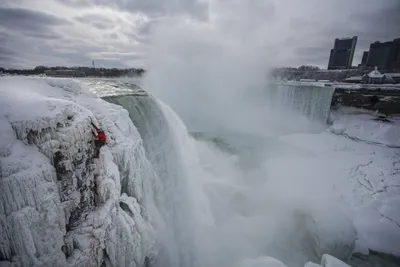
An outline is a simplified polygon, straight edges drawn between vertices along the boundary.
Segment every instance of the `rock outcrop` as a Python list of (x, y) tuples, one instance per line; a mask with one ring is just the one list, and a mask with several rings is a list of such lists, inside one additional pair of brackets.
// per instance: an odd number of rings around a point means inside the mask
[(391, 90), (369, 89), (348, 89), (336, 88), (332, 98), (332, 102), (331, 106), (335, 109), (342, 106), (360, 108), (373, 111), (377, 110), (381, 113), (388, 115), (393, 114), (400, 114), (400, 91), (395, 89)]

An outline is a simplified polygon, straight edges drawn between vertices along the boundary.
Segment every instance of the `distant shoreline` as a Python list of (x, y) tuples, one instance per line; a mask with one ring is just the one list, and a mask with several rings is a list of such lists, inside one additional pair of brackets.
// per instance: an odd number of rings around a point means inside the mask
[(44, 75), (52, 77), (68, 77), (72, 78), (85, 77), (104, 77), (106, 78), (126, 76), (136, 77), (141, 76), (147, 71), (141, 68), (100, 68), (78, 67), (66, 67), (62, 66), (52, 67), (38, 66), (32, 69), (10, 69), (0, 68), (0, 73), (12, 75), (22, 75), (26, 76), (33, 75)]

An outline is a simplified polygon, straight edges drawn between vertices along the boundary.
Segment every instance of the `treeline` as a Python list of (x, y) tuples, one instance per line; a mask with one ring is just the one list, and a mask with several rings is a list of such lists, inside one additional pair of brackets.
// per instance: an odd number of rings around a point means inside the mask
[(372, 70), (364, 70), (354, 69), (344, 70), (330, 71), (322, 69), (316, 66), (308, 66), (304, 65), (297, 68), (291, 67), (283, 67), (272, 70), (272, 76), (276, 78), (286, 79), (291, 80), (312, 79), (319, 80), (342, 81), (348, 77), (357, 76), (361, 76), (366, 73)]
[(45, 71), (67, 70), (84, 73), (85, 76), (100, 77), (108, 77), (131, 76), (140, 76), (145, 73), (145, 70), (140, 68), (102, 68), (80, 67), (72, 67), (58, 66), (50, 67), (42, 66), (38, 66), (32, 69), (10, 69), (0, 68), (0, 73), (10, 74), (17, 75), (36, 75), (45, 74)]

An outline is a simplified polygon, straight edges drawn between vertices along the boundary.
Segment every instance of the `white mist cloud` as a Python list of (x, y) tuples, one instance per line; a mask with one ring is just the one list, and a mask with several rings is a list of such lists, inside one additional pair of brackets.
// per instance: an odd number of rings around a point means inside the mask
[(288, 22), (284, 19), (275, 19), (279, 14), (272, 2), (264, 1), (218, 0), (210, 3), (209, 21), (194, 20), (187, 16), (167, 19), (153, 25), (149, 38), (147, 67), (149, 71), (145, 78), (144, 85), (146, 89), (168, 104), (180, 115), (191, 130), (202, 131), (230, 131), (260, 135), (275, 134), (278, 128), (283, 129), (295, 128), (299, 126), (305, 128), (312, 127), (306, 120), (293, 114), (289, 116), (277, 112), (277, 105), (264, 92), (268, 82), (267, 74), (269, 69), (279, 64), (285, 60), (285, 55), (280, 53), (282, 46), (282, 39), (281, 29)]

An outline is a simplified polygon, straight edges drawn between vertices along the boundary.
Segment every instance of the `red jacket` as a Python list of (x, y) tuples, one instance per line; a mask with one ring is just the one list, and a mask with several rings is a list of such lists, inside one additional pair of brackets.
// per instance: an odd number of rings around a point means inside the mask
[(106, 143), (106, 136), (104, 131), (100, 131), (100, 133), (99, 131), (96, 137), (95, 135), (95, 138), (104, 143)]

